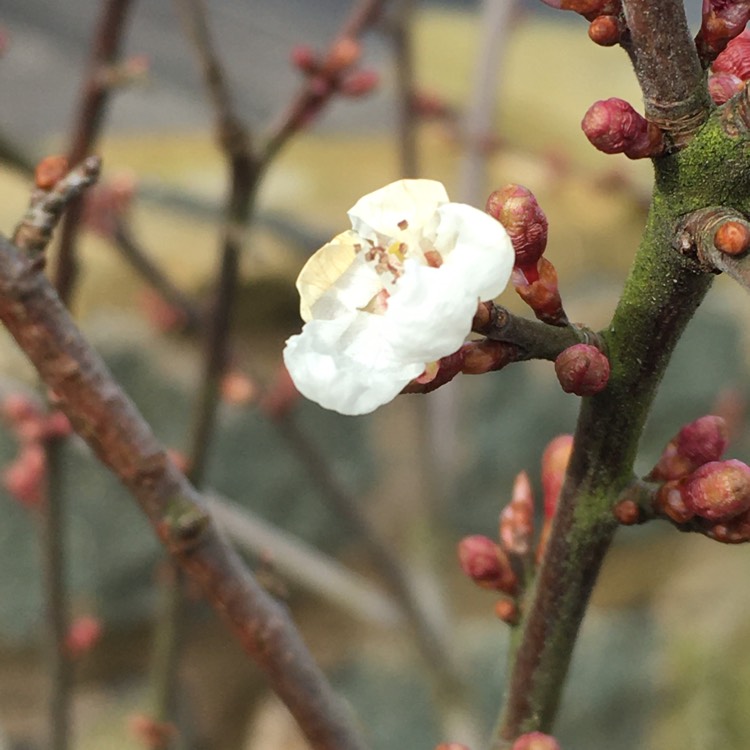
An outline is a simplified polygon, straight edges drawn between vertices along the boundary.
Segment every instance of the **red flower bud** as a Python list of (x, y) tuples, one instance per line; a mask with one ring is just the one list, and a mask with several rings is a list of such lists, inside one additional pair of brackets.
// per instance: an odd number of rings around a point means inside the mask
[(711, 68), (714, 73), (719, 73), (732, 74), (743, 81), (750, 80), (750, 34), (747, 29), (730, 41), (727, 46), (718, 56), (714, 61)]
[(591, 396), (601, 392), (607, 385), (610, 374), (610, 366), (606, 355), (592, 345), (580, 343), (567, 348), (555, 360), (555, 371), (563, 391), (581, 396)]
[(611, 15), (602, 15), (596, 17), (590, 24), (588, 33), (590, 39), (599, 45), (607, 47), (616, 45), (620, 40), (621, 32), (619, 23), (616, 17)]
[(474, 535), (463, 538), (459, 543), (458, 548), (459, 561), (463, 572), (480, 587), (490, 589), (503, 591), (513, 595), (517, 589), (518, 581), (510, 566), (508, 558), (499, 546), (485, 535)]
[(707, 61), (713, 60), (726, 48), (730, 41), (741, 34), (750, 19), (750, 5), (746, 2), (728, 2), (728, 0), (704, 0), (702, 11), (702, 24), (695, 41), (698, 53), (702, 60)]
[(536, 281), (536, 264), (546, 248), (548, 233), (548, 221), (532, 192), (523, 186), (514, 183), (492, 192), (487, 201), (486, 211), (503, 225), (511, 239), (516, 255), (515, 265), (524, 270), (528, 281)]
[(103, 630), (101, 622), (98, 618), (88, 615), (76, 618), (71, 624), (65, 639), (65, 647), (68, 653), (71, 658), (77, 658), (88, 652), (97, 644), (101, 637)]
[(581, 123), (584, 133), (595, 148), (607, 154), (623, 153), (632, 159), (656, 156), (662, 154), (665, 146), (663, 134), (657, 127), (652, 125), (628, 103), (618, 98), (611, 99), (596, 102), (589, 108)]
[(711, 521), (727, 521), (750, 509), (750, 467), (738, 460), (726, 460), (706, 463), (699, 468), (683, 481), (682, 495), (686, 506), (698, 516)]
[(532, 309), (539, 320), (554, 325), (566, 325), (567, 317), (564, 311), (559, 291), (557, 272), (551, 262), (542, 256), (538, 261), (534, 269), (535, 281), (526, 276), (530, 269), (527, 267), (523, 269), (517, 266), (513, 270), (511, 280), (516, 291), (526, 304)]
[(723, 104), (741, 91), (745, 87), (745, 82), (736, 75), (728, 73), (714, 73), (708, 79), (708, 85), (709, 93), (713, 101), (719, 105)]
[(46, 475), (46, 455), (43, 446), (35, 441), (23, 445), (19, 454), (13, 462), (2, 473), (2, 483), (7, 492), (22, 505), (28, 508), (38, 507), (44, 498)]
[(504, 550), (510, 554), (524, 556), (528, 554), (533, 533), (534, 500), (531, 486), (527, 473), (522, 471), (517, 476), (514, 483), (511, 502), (502, 510), (500, 517), (500, 539)]
[(560, 745), (554, 737), (540, 732), (531, 732), (518, 737), (510, 750), (561, 750)]
[(638, 505), (634, 500), (626, 499), (617, 503), (613, 508), (613, 512), (618, 522), (623, 525), (634, 525), (639, 523), (641, 518), (640, 509)]
[(15, 426), (29, 419), (43, 416), (37, 404), (33, 399), (21, 393), (13, 393), (4, 398), (0, 407), (3, 418)]
[(548, 443), (541, 460), (541, 478), (544, 496), (544, 513), (545, 519), (551, 519), (554, 515), (564, 480), (567, 467), (573, 447), (573, 435), (564, 434), (556, 437)]
[(704, 416), (684, 426), (667, 445), (654, 469), (649, 473), (648, 478), (657, 481), (668, 481), (686, 476), (705, 463), (719, 460), (725, 451), (728, 441), (728, 435), (725, 419), (715, 416)]

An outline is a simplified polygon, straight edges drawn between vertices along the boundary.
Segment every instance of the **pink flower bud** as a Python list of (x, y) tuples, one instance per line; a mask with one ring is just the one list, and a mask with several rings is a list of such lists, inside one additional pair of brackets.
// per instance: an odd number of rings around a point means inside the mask
[(516, 255), (515, 265), (523, 269), (528, 281), (533, 282), (537, 279), (536, 264), (546, 248), (548, 233), (548, 221), (532, 192), (523, 186), (515, 184), (510, 184), (493, 192), (488, 198), (485, 210), (503, 225), (511, 239)]
[(540, 732), (531, 732), (518, 737), (510, 750), (561, 750), (560, 745), (554, 737)]
[(77, 658), (88, 652), (98, 643), (101, 638), (103, 630), (102, 623), (98, 618), (88, 615), (76, 618), (71, 624), (65, 639), (65, 647), (68, 653), (71, 658)]
[(319, 62), (317, 54), (308, 45), (297, 45), (292, 49), (291, 56), (292, 65), (305, 74), (312, 74), (318, 71), (319, 67)]
[(704, 416), (684, 426), (668, 444), (648, 478), (657, 481), (667, 481), (686, 476), (705, 463), (719, 460), (727, 447), (728, 434), (725, 420), (721, 417), (713, 416)]
[(750, 467), (740, 461), (731, 459), (706, 463), (684, 480), (682, 492), (685, 505), (697, 515), (711, 521), (727, 521), (750, 509)]
[(559, 291), (557, 272), (553, 264), (542, 256), (537, 262), (534, 272), (537, 278), (533, 280), (527, 277), (529, 267), (521, 268), (516, 266), (512, 273), (511, 281), (516, 291), (523, 301), (532, 309), (539, 320), (554, 325), (563, 325), (567, 323), (567, 317), (564, 311)]
[(581, 343), (567, 348), (555, 360), (555, 371), (561, 386), (564, 392), (582, 396), (591, 396), (601, 392), (607, 385), (610, 374), (610, 366), (606, 355), (594, 346)]
[(334, 42), (323, 64), (323, 69), (328, 76), (335, 76), (349, 69), (359, 61), (362, 52), (361, 45), (357, 40), (351, 37), (342, 37)]
[(653, 126), (628, 103), (618, 98), (611, 99), (596, 102), (589, 108), (581, 123), (584, 133), (595, 148), (607, 154), (623, 153), (632, 159), (656, 156), (664, 152), (664, 137), (657, 127)]
[(570, 457), (573, 449), (573, 435), (565, 434), (556, 437), (548, 443), (541, 460), (541, 478), (544, 496), (544, 513), (545, 519), (551, 519), (554, 515)]
[(533, 530), (534, 502), (532, 489), (527, 473), (522, 471), (517, 476), (514, 483), (511, 502), (502, 510), (500, 517), (500, 538), (503, 549), (508, 553), (524, 557), (529, 552)]
[(718, 56), (714, 61), (711, 68), (714, 73), (722, 73), (731, 74), (744, 81), (750, 80), (750, 33), (747, 29), (730, 41), (727, 46)]
[(346, 78), (339, 86), (339, 91), (346, 96), (355, 98), (369, 94), (379, 86), (380, 78), (378, 71), (366, 69), (357, 71)]
[(33, 508), (39, 506), (44, 498), (46, 475), (46, 457), (44, 449), (41, 444), (34, 442), (25, 444), (16, 458), (4, 471), (2, 475), (2, 483), (7, 492), (22, 505), (28, 508)]
[(474, 535), (463, 538), (459, 543), (458, 548), (459, 561), (463, 572), (480, 587), (490, 589), (503, 591), (512, 594), (516, 592), (518, 581), (505, 554), (497, 544), (487, 537), (482, 535)]
[(49, 438), (57, 438), (66, 437), (72, 434), (73, 429), (69, 419), (62, 411), (57, 410), (50, 413), (45, 420), (44, 425), (44, 437)]
[(742, 90), (746, 83), (736, 75), (729, 73), (714, 73), (708, 79), (708, 85), (709, 93), (713, 101), (719, 105), (723, 104)]

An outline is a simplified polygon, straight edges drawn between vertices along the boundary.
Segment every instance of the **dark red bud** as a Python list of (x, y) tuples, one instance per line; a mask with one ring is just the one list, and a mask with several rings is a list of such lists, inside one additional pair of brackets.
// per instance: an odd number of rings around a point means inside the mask
[(618, 98), (611, 99), (595, 102), (589, 109), (581, 123), (584, 133), (595, 148), (607, 154), (623, 153), (630, 158), (642, 158), (659, 155), (664, 151), (663, 133), (653, 126), (628, 103)]
[(623, 525), (634, 525), (640, 523), (640, 510), (638, 504), (632, 500), (626, 499), (616, 504), (612, 510), (618, 522)]
[(580, 343), (566, 349), (555, 359), (555, 371), (563, 391), (581, 396), (591, 396), (601, 392), (607, 385), (610, 374), (610, 366), (607, 357), (598, 349), (592, 345)]
[(726, 47), (713, 62), (712, 67), (713, 72), (718, 73), (722, 73), (733, 74), (743, 81), (750, 80), (750, 33), (746, 29), (743, 33), (731, 40)]
[(723, 104), (742, 90), (746, 83), (736, 75), (728, 73), (713, 73), (708, 80), (708, 85), (709, 93), (713, 101), (719, 105)]
[(534, 267), (546, 248), (548, 233), (548, 221), (532, 192), (523, 186), (515, 184), (510, 184), (493, 192), (488, 198), (485, 210), (503, 225), (511, 239), (516, 255), (515, 266), (523, 268)]

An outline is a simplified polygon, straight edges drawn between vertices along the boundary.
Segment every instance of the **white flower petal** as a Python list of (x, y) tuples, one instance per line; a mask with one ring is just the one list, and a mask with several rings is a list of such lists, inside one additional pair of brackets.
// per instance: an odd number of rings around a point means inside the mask
[(508, 234), (499, 222), (484, 212), (466, 204), (450, 203), (436, 209), (440, 219), (436, 230), (435, 247), (444, 259), (443, 268), (454, 277), (456, 284), (463, 285), (466, 290), (476, 294), (478, 300), (484, 301), (493, 299), (505, 288), (509, 280), (515, 260), (515, 253)]
[[(435, 210), (449, 200), (444, 187), (441, 183), (433, 180), (415, 179), (417, 180), (402, 180), (392, 183), (361, 198), (348, 212), (354, 231), (363, 237), (382, 245), (395, 240), (413, 244), (429, 221), (434, 219)], [(408, 227), (404, 230), (399, 228), (399, 223), (406, 221)]]
[(398, 281), (388, 303), (388, 307), (383, 318), (387, 327), (384, 332), (395, 352), (404, 359), (426, 363), (459, 350), (470, 330), (479, 299), (473, 294), (468, 294), (460, 284), (456, 284), (452, 274), (443, 267), (438, 269), (420, 265), (407, 259), (404, 274)]
[(303, 395), (324, 407), (349, 415), (369, 413), (379, 406), (392, 400), (408, 382), (421, 374), (424, 365), (417, 363), (406, 364), (395, 357), (389, 343), (381, 336), (377, 326), (372, 326), (369, 319), (378, 317), (359, 312), (349, 314), (333, 320), (312, 321), (303, 327), (302, 333), (289, 339), (284, 350), (284, 362), (297, 388)]

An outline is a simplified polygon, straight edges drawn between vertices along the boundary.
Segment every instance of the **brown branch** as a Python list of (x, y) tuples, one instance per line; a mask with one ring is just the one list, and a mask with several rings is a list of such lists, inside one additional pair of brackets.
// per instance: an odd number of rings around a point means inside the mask
[[(104, 0), (100, 18), (94, 36), (94, 40), (80, 102), (76, 112), (68, 158), (69, 163), (77, 164), (94, 150), (99, 137), (110, 96), (111, 89), (103, 79), (101, 72), (117, 60), (128, 14), (132, 5), (132, 0)], [(76, 243), (82, 217), (83, 205), (79, 199), (69, 206), (62, 223), (55, 278), (55, 284), (63, 301), (68, 304), (77, 276)]]
[(148, 517), (162, 543), (190, 577), (198, 583), (212, 605), (226, 619), (236, 638), (266, 673), (275, 691), (290, 709), (313, 748), (352, 750), (365, 747), (282, 607), (264, 591), (217, 532), (203, 500), (173, 464), (147, 424), (113, 378), (101, 360), (82, 337), (57, 294), (34, 264), (4, 238), (0, 238), (0, 318), (39, 372), (76, 429), (100, 459), (126, 485)]
[(705, 122), (712, 107), (703, 70), (688, 28), (682, 0), (622, 0), (628, 31), (621, 42), (632, 61), (644, 98), (646, 118), (668, 134), (678, 148), (682, 147)]

